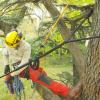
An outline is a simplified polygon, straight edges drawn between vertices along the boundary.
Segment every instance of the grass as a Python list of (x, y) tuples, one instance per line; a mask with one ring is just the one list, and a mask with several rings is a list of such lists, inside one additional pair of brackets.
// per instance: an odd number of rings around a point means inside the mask
[[(62, 72), (65, 71), (69, 72), (71, 73), (72, 71), (71, 62), (70, 58), (71, 59), (70, 57), (64, 57), (66, 56), (60, 57), (56, 56), (54, 57), (48, 56), (48, 57), (41, 59), (41, 65), (45, 70), (48, 74), (48, 76), (49, 76), (54, 79), (58, 79), (57, 74)], [(42, 100), (42, 98), (33, 87), (32, 89), (31, 86), (32, 85), (30, 80), (24, 79), (22, 79), (23, 83), (25, 88), (26, 100)], [(2, 79), (4, 78), (0, 79), (0, 100), (6, 100), (11, 99), (9, 100), (14, 100), (14, 96), (11, 96), (8, 91), (4, 83), (4, 79)], [(0, 56), (0, 64), (1, 62), (0, 70), (1, 74), (0, 75), (4, 74), (3, 73), (3, 68), (2, 64), (3, 66), (2, 56)]]

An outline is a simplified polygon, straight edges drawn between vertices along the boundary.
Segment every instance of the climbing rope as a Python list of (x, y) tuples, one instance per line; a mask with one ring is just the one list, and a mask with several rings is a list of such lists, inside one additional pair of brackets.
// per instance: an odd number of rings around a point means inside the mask
[(46, 36), (45, 41), (46, 43), (50, 35), (50, 32), (51, 34), (58, 23), (60, 19), (61, 19), (65, 12), (68, 6), (69, 5), (66, 5), (63, 10), (61, 14), (60, 14), (55, 22), (51, 27), (47, 35)]

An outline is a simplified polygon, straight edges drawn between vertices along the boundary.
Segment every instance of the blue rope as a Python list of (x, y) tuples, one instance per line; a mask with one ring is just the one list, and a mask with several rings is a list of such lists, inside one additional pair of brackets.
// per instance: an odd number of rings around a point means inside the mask
[(19, 78), (17, 74), (15, 77), (14, 75), (13, 88), (15, 93), (17, 97), (19, 97), (20, 100), (21, 100), (21, 92), (24, 91), (24, 86), (22, 82)]

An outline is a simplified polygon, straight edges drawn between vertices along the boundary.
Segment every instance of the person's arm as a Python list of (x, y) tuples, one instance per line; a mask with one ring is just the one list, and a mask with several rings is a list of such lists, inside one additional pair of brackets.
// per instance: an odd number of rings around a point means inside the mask
[(3, 51), (3, 55), (4, 67), (4, 74), (8, 74), (6, 73), (10, 72), (9, 61), (9, 54), (6, 47), (5, 49), (4, 47)]
[[(29, 62), (29, 61), (31, 54), (31, 47), (28, 43), (24, 48), (23, 55), (21, 62), (18, 66), (20, 66), (28, 62)], [(26, 68), (26, 66), (17, 71), (11, 74), (12, 76), (17, 75)]]
[(3, 54), (4, 66), (9, 65), (9, 54), (6, 47), (5, 49), (4, 47), (3, 52)]
[[(9, 59), (9, 54), (6, 47), (5, 49), (4, 47), (3, 51), (3, 55), (4, 67), (4, 74), (6, 74), (10, 72)], [(11, 77), (10, 73), (9, 75), (6, 75), (5, 78), (6, 81), (10, 79)]]

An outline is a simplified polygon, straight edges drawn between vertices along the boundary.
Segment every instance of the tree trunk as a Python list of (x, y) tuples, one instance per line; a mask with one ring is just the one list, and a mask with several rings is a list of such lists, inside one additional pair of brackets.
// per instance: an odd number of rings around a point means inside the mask
[[(87, 56), (88, 54), (87, 61), (87, 66), (85, 68), (83, 76), (83, 91), (80, 97), (80, 100), (100, 100), (100, 39), (93, 39), (91, 40), (90, 41), (88, 47), (88, 51)], [(100, 35), (100, 0), (96, 0), (96, 3), (93, 16), (93, 36), (98, 35)]]

